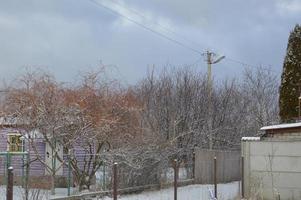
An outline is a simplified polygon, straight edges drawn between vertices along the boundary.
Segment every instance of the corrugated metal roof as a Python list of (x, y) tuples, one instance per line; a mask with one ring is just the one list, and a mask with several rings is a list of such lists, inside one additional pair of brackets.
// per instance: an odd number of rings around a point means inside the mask
[(292, 123), (282, 124), (267, 126), (261, 128), (260, 130), (263, 131), (267, 130), (280, 129), (292, 128), (301, 127), (301, 122), (297, 122), (299, 123)]

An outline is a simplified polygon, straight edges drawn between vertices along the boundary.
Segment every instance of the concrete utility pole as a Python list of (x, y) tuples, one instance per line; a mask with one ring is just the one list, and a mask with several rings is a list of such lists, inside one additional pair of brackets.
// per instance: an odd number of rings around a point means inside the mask
[(213, 59), (216, 55), (215, 53), (208, 51), (202, 55), (206, 55), (206, 60), (208, 68), (207, 71), (207, 77), (208, 95), (208, 113), (209, 117), (208, 122), (209, 142), (209, 149), (211, 149), (212, 151), (213, 145), (213, 125), (212, 100), (212, 82), (211, 65), (214, 64), (215, 64), (219, 62), (226, 57), (224, 56), (219, 57), (215, 60)]

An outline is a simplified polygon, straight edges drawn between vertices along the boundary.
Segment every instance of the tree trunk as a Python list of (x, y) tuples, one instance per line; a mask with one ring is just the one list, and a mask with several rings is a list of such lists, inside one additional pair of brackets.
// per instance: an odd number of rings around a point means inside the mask
[(55, 173), (52, 173), (51, 180), (51, 195), (55, 195)]
[(80, 179), (79, 184), (79, 191), (85, 190), (86, 189), (90, 190), (91, 182), (91, 180), (89, 176), (84, 176)]

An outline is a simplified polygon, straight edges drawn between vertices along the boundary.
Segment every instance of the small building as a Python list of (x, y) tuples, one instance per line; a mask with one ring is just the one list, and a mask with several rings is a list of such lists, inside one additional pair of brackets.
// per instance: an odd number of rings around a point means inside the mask
[[(23, 126), (13, 119), (2, 117), (0, 117), (0, 183), (5, 183), (7, 178), (7, 167), (12, 166), (14, 170), (14, 182), (18, 185), (24, 184), (24, 180), (28, 174), (30, 185), (39, 188), (49, 189), (51, 186), (51, 177), (49, 169), (55, 167), (56, 171), (55, 175), (56, 177), (55, 182), (58, 187), (63, 187), (67, 185), (67, 178), (70, 173), (69, 172), (67, 155), (59, 141), (56, 144), (56, 152), (64, 161), (64, 163), (60, 162), (55, 156), (49, 144), (45, 140), (42, 134), (37, 131), (26, 132)], [(83, 149), (79, 146), (75, 146), (74, 152), (80, 169), (83, 168), (85, 158), (82, 153)], [(27, 161), (29, 161), (29, 170), (26, 171)], [(29, 135), (31, 143), (29, 143)]]
[(261, 128), (260, 131), (263, 131), (263, 133), (262, 137), (266, 138), (270, 138), (289, 139), (289, 138), (296, 139), (301, 138), (301, 122), (297, 122), (299, 123), (280, 124), (278, 125), (266, 126)]
[[(45, 165), (41, 162), (44, 162), (51, 165), (52, 159), (51, 155), (48, 153), (50, 152), (49, 147), (46, 143), (41, 134), (34, 132), (27, 133), (22, 126), (18, 124), (15, 120), (11, 120), (10, 118), (1, 117), (0, 120), (0, 182), (5, 183), (6, 179), (6, 171), (9, 166), (12, 166), (14, 169), (15, 183), (20, 184), (25, 179), (26, 173), (29, 173), (30, 179), (29, 181), (33, 184), (38, 183), (39, 188), (49, 188), (49, 172), (47, 171)], [(57, 172), (58, 177), (63, 177), (64, 174), (67, 174), (67, 167), (61, 167)], [(29, 135), (34, 138), (35, 148), (34, 150), (29, 143), (27, 138)], [(29, 160), (29, 170), (30, 171), (26, 172), (26, 164)]]
[(258, 137), (248, 137), (242, 138), (242, 154), (244, 157), (244, 192), (246, 198), (263, 199), (267, 200), (274, 199), (279, 199), (283, 200), (290, 199), (301, 199), (301, 123), (293, 123), (289, 124), (283, 124), (261, 127), (262, 134)]

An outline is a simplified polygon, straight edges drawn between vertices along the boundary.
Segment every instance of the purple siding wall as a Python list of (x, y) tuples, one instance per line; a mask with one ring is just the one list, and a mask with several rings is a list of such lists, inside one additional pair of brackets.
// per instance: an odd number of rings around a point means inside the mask
[[(6, 152), (7, 150), (7, 134), (10, 133), (22, 132), (24, 133), (22, 130), (14, 128), (1, 128), (0, 131), (0, 152)], [(23, 157), (22, 155), (12, 155), (10, 159), (11, 165), (14, 169), (14, 174), (18, 176), (22, 175)], [(43, 165), (40, 161), (36, 160), (30, 164), (30, 176), (40, 176), (45, 175), (45, 169)], [(45, 144), (42, 139), (38, 139), (37, 138), (36, 143), (37, 150), (42, 159), (45, 159)], [(0, 175), (4, 175), (5, 171), (6, 164), (6, 160), (7, 160), (5, 155), (0, 155)], [(30, 160), (34, 160), (36, 158), (36, 154), (28, 144), (25, 139), (25, 147), (24, 145), (25, 151), (26, 151), (30, 153)]]
[[(84, 147), (83, 149), (79, 143), (81, 142), (74, 144), (74, 154), (76, 158), (78, 167), (83, 170), (84, 169), (85, 161), (85, 156), (88, 161), (89, 154), (86, 153), (84, 149)], [(64, 165), (63, 171), (63, 175), (67, 177), (68, 175), (68, 165)], [(68, 160), (66, 159), (68, 159), (67, 155), (64, 155), (64, 159), (65, 159), (67, 164), (68, 164)], [(90, 168), (91, 170), (92, 168), (92, 164)], [(87, 171), (87, 167), (86, 165), (86, 169)]]
[[(7, 150), (7, 134), (10, 133), (15, 133), (19, 131), (21, 132), (23, 131), (15, 128), (0, 128), (0, 152), (6, 152)], [(30, 163), (30, 176), (41, 176), (46, 175), (44, 165), (38, 160)], [(23, 159), (23, 155), (13, 155), (15, 156), (11, 156), (11, 164), (14, 168), (14, 173), (19, 177), (22, 173)], [(84, 167), (84, 160), (85, 156), (84, 155), (86, 154), (84, 150), (80, 145), (81, 144), (76, 144), (74, 148), (74, 153), (77, 158), (78, 164), (78, 165), (82, 170)], [(36, 144), (35, 145), (37, 149), (38, 153), (43, 160), (45, 161), (45, 157), (46, 145), (42, 138), (35, 140)], [(4, 175), (6, 167), (6, 156), (4, 155), (0, 155), (0, 176)], [(30, 160), (35, 160), (36, 156), (36, 154), (32, 147), (31, 148), (26, 140), (25, 141), (25, 151), (29, 152), (30, 154)], [(64, 155), (63, 157), (65, 161), (65, 165), (63, 167), (63, 176), (67, 177), (68, 175), (68, 159), (67, 155)]]
[[(40, 176), (45, 175), (45, 169), (44, 164), (42, 164), (38, 159), (30, 164), (30, 176)], [(36, 143), (35, 145), (38, 153), (41, 159), (45, 161), (45, 150), (46, 146), (45, 142), (41, 139), (38, 139), (34, 142)], [(30, 160), (35, 160), (37, 157), (35, 152), (32, 148), (28, 148), (30, 149)]]

